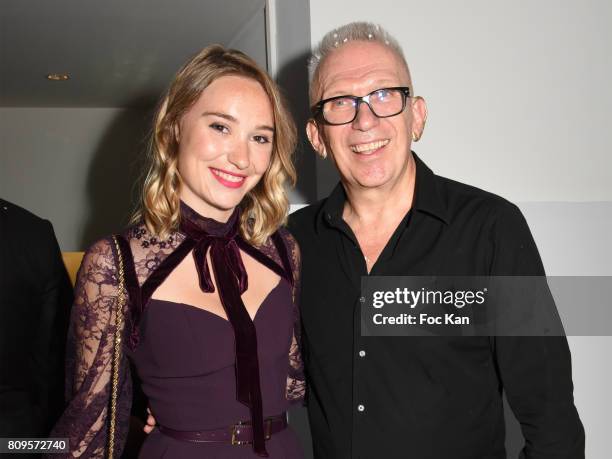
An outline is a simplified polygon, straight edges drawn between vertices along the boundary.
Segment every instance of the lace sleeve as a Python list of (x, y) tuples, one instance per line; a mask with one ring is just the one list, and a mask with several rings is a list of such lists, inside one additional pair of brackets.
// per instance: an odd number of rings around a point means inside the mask
[[(104, 458), (107, 445), (108, 431), (107, 412), (109, 408), (113, 342), (115, 330), (118, 284), (114, 247), (112, 239), (104, 239), (92, 245), (86, 253), (78, 274), (67, 346), (66, 369), (66, 385), (67, 407), (50, 434), (53, 437), (68, 437), (70, 452), (62, 457)], [(131, 400), (131, 382), (127, 357), (122, 353), (120, 369), (115, 438), (115, 456), (119, 458), (127, 435)]]
[(300, 250), (296, 241), (290, 233), (286, 229), (281, 229), (280, 233), (287, 247), (294, 281), (292, 294), (293, 300), (294, 327), (292, 340), (289, 353), (289, 362), (286, 391), (286, 398), (292, 402), (304, 401), (306, 387), (305, 383), (304, 368), (301, 352), (301, 325), (299, 307), (300, 269), (301, 267)]

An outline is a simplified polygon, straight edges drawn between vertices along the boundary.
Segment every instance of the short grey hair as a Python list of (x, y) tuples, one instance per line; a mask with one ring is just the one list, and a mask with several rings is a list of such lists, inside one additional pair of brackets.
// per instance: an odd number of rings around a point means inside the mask
[(399, 43), (391, 34), (378, 24), (367, 22), (352, 22), (332, 30), (325, 35), (318, 44), (312, 53), (308, 61), (309, 87), (311, 101), (314, 96), (313, 92), (315, 79), (318, 75), (319, 68), (326, 58), (335, 50), (350, 41), (355, 41), (376, 42), (388, 47), (398, 57), (400, 61), (405, 67), (410, 79), (410, 74), (406, 60), (402, 49)]

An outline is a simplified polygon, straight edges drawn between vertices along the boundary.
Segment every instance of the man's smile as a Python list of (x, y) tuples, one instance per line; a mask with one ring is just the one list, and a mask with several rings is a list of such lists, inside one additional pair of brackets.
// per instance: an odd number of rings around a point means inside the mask
[(353, 152), (361, 154), (368, 155), (373, 153), (379, 149), (385, 146), (389, 143), (390, 139), (385, 139), (367, 143), (351, 145), (350, 148)]

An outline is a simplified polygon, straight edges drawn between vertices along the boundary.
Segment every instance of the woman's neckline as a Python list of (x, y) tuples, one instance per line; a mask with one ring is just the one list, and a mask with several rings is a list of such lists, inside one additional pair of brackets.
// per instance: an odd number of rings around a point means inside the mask
[(236, 207), (227, 221), (228, 222), (221, 222), (212, 218), (204, 216), (199, 213), (182, 200), (180, 202), (180, 207), (181, 219), (185, 219), (187, 220), (199, 228), (214, 236), (223, 236), (230, 232), (239, 218), (240, 214), (240, 209)]

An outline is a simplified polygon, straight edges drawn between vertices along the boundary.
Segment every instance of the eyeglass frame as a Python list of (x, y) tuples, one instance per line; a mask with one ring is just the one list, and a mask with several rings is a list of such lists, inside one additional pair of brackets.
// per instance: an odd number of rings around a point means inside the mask
[[(378, 118), (385, 118), (395, 116), (405, 111), (407, 99), (411, 97), (409, 87), (388, 87), (384, 88), (379, 88), (372, 91), (365, 96), (341, 95), (322, 100), (310, 108), (314, 119), (320, 118), (325, 123), (329, 125), (342, 125), (352, 123), (356, 118), (360, 108), (361, 103), (365, 103), (373, 114)], [(402, 108), (396, 113), (389, 115), (379, 116), (369, 103), (369, 99), (372, 94), (383, 90), (399, 90), (402, 95)], [(349, 121), (338, 123), (330, 123), (325, 117), (322, 109), (325, 103), (342, 98), (348, 98), (354, 101), (355, 105), (355, 112), (353, 118)]]

